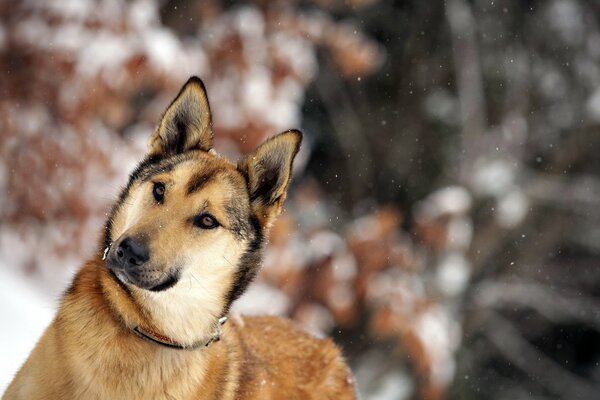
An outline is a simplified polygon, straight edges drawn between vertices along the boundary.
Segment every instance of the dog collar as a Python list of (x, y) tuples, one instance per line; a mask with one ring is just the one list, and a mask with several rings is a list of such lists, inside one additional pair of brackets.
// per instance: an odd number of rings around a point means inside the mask
[(228, 321), (228, 317), (224, 316), (219, 318), (218, 323), (212, 336), (208, 341), (199, 341), (190, 345), (184, 345), (178, 342), (173, 339), (158, 333), (150, 329), (145, 329), (140, 326), (136, 326), (131, 329), (136, 335), (146, 340), (159, 345), (174, 349), (187, 350), (191, 350), (203, 347), (207, 347), (213, 343), (219, 341), (222, 333), (221, 327)]

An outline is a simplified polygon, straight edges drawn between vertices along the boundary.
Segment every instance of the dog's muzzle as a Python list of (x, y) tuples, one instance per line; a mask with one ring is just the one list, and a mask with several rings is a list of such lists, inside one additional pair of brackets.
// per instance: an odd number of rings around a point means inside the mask
[(105, 249), (103, 258), (107, 266), (121, 283), (134, 285), (142, 289), (154, 291), (160, 291), (165, 290), (175, 285), (179, 279), (179, 274), (178, 269), (172, 268), (168, 271), (164, 272), (160, 269), (154, 268), (150, 265), (150, 252), (147, 246), (143, 242), (131, 237), (126, 237), (113, 244), (110, 245)]

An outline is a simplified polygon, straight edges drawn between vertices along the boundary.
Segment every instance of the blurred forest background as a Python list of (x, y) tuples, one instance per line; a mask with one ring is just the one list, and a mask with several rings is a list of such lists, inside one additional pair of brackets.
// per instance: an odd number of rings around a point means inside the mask
[[(59, 294), (72, 271), (94, 251), (110, 203), (145, 150), (145, 143), (166, 106), (189, 75), (199, 75), (206, 84), (212, 108), (218, 151), (234, 160), (269, 136), (289, 128), (302, 128), (306, 135), (286, 213), (276, 224), (259, 280), (235, 307), (243, 312), (289, 315), (311, 330), (331, 335), (343, 348), (354, 370), (362, 399), (598, 399), (600, 385), (600, 2), (580, 0), (410, 0), (204, 1), (180, 0), (0, 0), (0, 268), (14, 271), (47, 292)], [(18, 329), (3, 327), (19, 336)]]

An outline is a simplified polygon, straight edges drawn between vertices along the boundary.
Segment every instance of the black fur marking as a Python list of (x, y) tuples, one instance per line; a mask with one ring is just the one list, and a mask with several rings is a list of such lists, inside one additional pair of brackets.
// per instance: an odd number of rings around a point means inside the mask
[[(169, 146), (165, 149), (165, 153), (169, 155), (173, 155), (183, 153), (186, 145), (188, 134), (187, 126), (188, 124), (185, 120), (185, 116), (178, 113), (175, 117), (173, 122), (176, 128), (175, 139), (173, 144), (169, 139)], [(169, 136), (171, 139), (172, 135)]]
[(157, 292), (165, 290), (170, 288), (176, 284), (179, 280), (179, 271), (177, 271), (177, 272), (168, 276), (166, 280), (161, 283), (151, 288), (149, 288), (150, 291)]
[(146, 182), (150, 180), (155, 176), (161, 174), (171, 172), (176, 166), (182, 162), (187, 160), (187, 158), (179, 156), (180, 157), (175, 157), (169, 158), (161, 162), (146, 169), (139, 174), (139, 179), (142, 183)]
[(261, 255), (264, 242), (264, 234), (257, 218), (253, 215), (250, 219), (250, 226), (253, 232), (254, 237), (245, 253), (241, 256), (240, 263), (235, 278), (234, 283), (228, 295), (226, 304), (224, 314), (228, 311), (232, 303), (245, 291), (247, 287), (252, 281), (256, 275), (260, 266)]
[(187, 195), (191, 194), (196, 191), (200, 190), (202, 188), (215, 177), (217, 171), (214, 170), (209, 172), (204, 171), (196, 174), (192, 177), (188, 183), (187, 190)]
[(255, 190), (251, 193), (250, 200), (254, 201), (258, 199), (263, 199), (266, 204), (272, 204), (276, 199), (272, 198), (275, 192), (279, 189), (280, 183), (279, 184), (280, 176), (280, 168), (276, 165), (271, 165), (267, 168), (263, 165), (264, 169), (261, 174), (260, 182)]
[(230, 229), (234, 234), (238, 240), (244, 241), (249, 239), (252, 233), (252, 229), (250, 224), (246, 218), (247, 213), (244, 204), (234, 200), (233, 200), (226, 204), (225, 207), (226, 213), (229, 217), (229, 221)]

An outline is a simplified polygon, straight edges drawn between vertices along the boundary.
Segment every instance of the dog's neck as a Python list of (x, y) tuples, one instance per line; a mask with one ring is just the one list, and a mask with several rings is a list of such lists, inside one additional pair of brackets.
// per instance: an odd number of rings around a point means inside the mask
[(100, 270), (100, 277), (104, 295), (110, 304), (112, 309), (116, 311), (125, 327), (139, 337), (159, 345), (180, 349), (194, 349), (207, 346), (220, 339), (221, 327), (227, 319), (219, 309), (207, 307), (201, 300), (193, 297), (176, 287), (164, 292), (155, 293), (122, 284), (111, 272)]
[(132, 296), (138, 306), (144, 310), (145, 320), (140, 322), (139, 326), (147, 330), (152, 331), (169, 338), (174, 342), (190, 348), (195, 347), (200, 343), (208, 343), (215, 335), (219, 328), (219, 312), (211, 312), (205, 309), (200, 301), (180, 293), (174, 288), (164, 292), (156, 293), (146, 291), (135, 288), (130, 288)]

